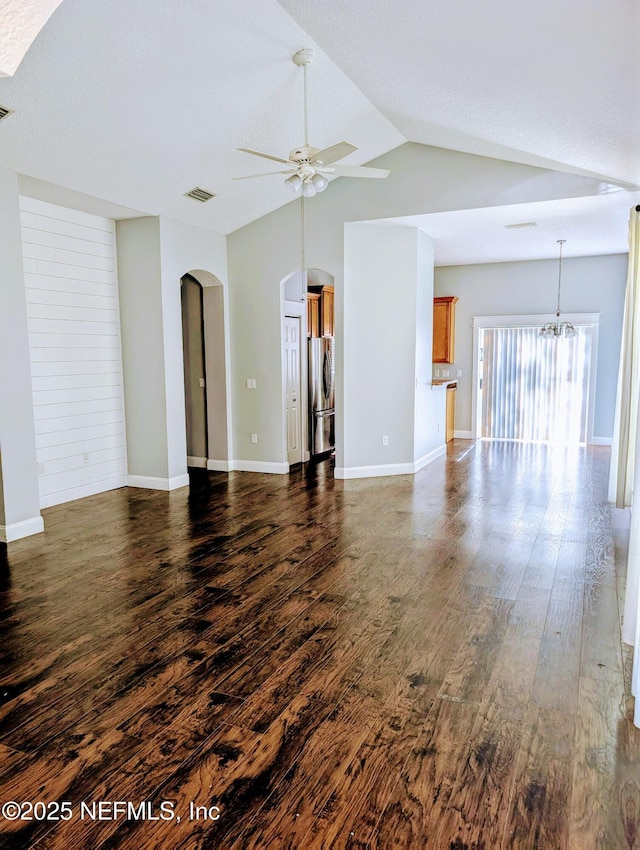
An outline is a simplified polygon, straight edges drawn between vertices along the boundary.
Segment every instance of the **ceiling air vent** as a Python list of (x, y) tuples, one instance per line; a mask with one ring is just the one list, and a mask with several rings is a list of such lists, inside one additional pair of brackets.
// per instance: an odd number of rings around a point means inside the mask
[(0, 120), (4, 119), (5, 118), (10, 114), (13, 112), (9, 109), (0, 105)]
[(506, 229), (526, 228), (531, 227), (535, 227), (537, 223), (535, 222), (532, 221), (528, 222), (521, 222), (508, 224), (504, 225)]
[(215, 194), (199, 187), (196, 187), (191, 190), (185, 194), (185, 196), (193, 199), (203, 203), (206, 202), (215, 196)]

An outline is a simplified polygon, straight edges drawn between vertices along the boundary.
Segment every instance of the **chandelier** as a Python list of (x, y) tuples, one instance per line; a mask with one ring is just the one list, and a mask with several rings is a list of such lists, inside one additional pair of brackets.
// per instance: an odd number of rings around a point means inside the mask
[(557, 300), (556, 321), (547, 323), (542, 326), (538, 332), (539, 336), (547, 338), (561, 338), (559, 337), (569, 338), (574, 337), (576, 333), (574, 326), (568, 321), (560, 322), (560, 302), (561, 282), (562, 260), (562, 248), (566, 240), (562, 239), (556, 241), (560, 245), (559, 254), (558, 293)]

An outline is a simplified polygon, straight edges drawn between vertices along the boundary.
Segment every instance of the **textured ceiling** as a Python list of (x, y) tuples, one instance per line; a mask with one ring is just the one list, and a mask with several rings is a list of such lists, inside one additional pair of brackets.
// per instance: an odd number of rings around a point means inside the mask
[[(0, 124), (0, 163), (20, 171), (22, 190), (55, 202), (88, 206), (91, 197), (103, 200), (106, 215), (161, 214), (225, 234), (291, 200), (280, 176), (235, 182), (231, 178), (280, 168), (236, 150), (245, 146), (284, 156), (302, 141), (302, 73), (289, 59), (303, 45), (317, 48), (311, 71), (310, 137), (318, 148), (345, 140), (359, 147), (344, 163), (362, 164), (408, 140), (585, 174), (634, 187), (640, 184), (639, 129), (638, 4), (633, 0), (540, 0), (536, 2), (417, 0), (323, 0), (180, 0), (64, 0), (35, 40), (13, 77), (0, 79), (0, 104), (16, 111)], [(218, 195), (205, 205), (184, 198), (182, 194), (197, 185)], [(590, 213), (597, 224), (603, 207), (591, 205)], [(503, 249), (491, 238), (493, 255)], [(619, 208), (628, 202), (618, 193)]]
[(298, 21), (382, 113), (411, 141), (539, 165), (556, 165), (608, 179), (640, 186), (640, 67), (637, 59), (640, 40), (640, 4), (634, 0), (536, 0), (532, 3), (509, 0), (404, 0), (394, 3), (384, 0), (280, 0), (281, 5)]
[[(236, 151), (243, 146), (283, 156), (303, 141), (303, 73), (290, 61), (294, 51), (314, 43), (274, 0), (115, 0), (64, 0), (41, 32), (13, 77), (0, 79), (0, 104), (16, 111), (0, 125), (0, 162), (26, 175), (150, 214), (162, 214), (224, 234), (292, 200), (281, 176), (234, 182), (231, 177), (277, 170), (279, 165)], [(404, 142), (403, 136), (368, 101), (342, 71), (319, 50), (311, 68), (310, 138), (320, 148), (345, 140), (360, 148), (343, 161), (359, 165)], [(218, 195), (204, 205), (182, 196), (197, 185)]]
[[(640, 202), (640, 192), (619, 191), (609, 194), (561, 200), (439, 213), (376, 221), (377, 224), (397, 224), (418, 227), (434, 238), (435, 264), (439, 266), (544, 259), (558, 256), (557, 239), (566, 239), (563, 254), (568, 257), (623, 253), (628, 250), (629, 209)], [(535, 226), (507, 229), (506, 225), (534, 222)]]
[(31, 45), (37, 34), (55, 9), (60, 4), (61, 0), (0, 0), (0, 76), (9, 76), (14, 73)]

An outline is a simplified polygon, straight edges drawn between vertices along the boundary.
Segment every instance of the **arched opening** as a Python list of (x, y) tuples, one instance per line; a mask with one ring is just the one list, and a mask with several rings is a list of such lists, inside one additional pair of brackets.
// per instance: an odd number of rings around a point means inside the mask
[(333, 451), (335, 443), (335, 344), (334, 277), (326, 271), (314, 268), (294, 271), (281, 281), (282, 302), (283, 406), (285, 450), (288, 463), (293, 464), (315, 457), (326, 457)]
[(228, 439), (229, 433), (224, 301), (224, 287), (215, 275), (202, 269), (188, 271), (181, 279), (182, 321), (187, 465), (228, 472), (230, 466)]
[(203, 287), (188, 273), (181, 281), (183, 355), (187, 460), (187, 466), (206, 468), (209, 453), (208, 448), (208, 437), (205, 350)]

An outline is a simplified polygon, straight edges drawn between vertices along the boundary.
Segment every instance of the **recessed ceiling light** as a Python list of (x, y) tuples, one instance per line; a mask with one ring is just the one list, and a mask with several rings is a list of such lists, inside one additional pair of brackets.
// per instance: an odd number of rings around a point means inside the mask
[(518, 223), (505, 224), (505, 228), (507, 229), (526, 228), (531, 227), (535, 227), (537, 223), (535, 222), (522, 222)]
[(203, 203), (206, 202), (215, 196), (215, 194), (199, 187), (195, 187), (184, 195), (193, 199)]

